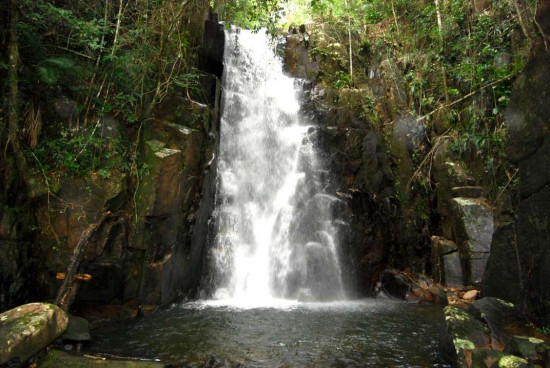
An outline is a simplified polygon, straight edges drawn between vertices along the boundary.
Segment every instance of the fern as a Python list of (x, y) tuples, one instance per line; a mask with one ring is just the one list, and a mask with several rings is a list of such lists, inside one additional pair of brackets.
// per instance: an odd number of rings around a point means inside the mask
[(62, 73), (68, 73), (73, 72), (75, 68), (75, 64), (73, 60), (69, 58), (63, 57), (57, 57), (53, 58), (49, 58), (45, 60), (37, 67), (38, 75), (41, 81), (48, 84), (54, 84), (58, 82), (60, 77)]

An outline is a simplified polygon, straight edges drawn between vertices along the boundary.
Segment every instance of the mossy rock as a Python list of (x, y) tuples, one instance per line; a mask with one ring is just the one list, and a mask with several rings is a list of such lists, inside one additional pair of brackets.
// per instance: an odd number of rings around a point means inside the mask
[(490, 349), (477, 349), (472, 352), (472, 368), (483, 368), (496, 367), (501, 358), (505, 356), (505, 354), (499, 351)]
[(469, 359), (469, 354), (476, 349), (490, 345), (490, 333), (489, 329), (473, 316), (463, 309), (451, 306), (444, 307), (445, 325), (441, 338), (443, 343), (444, 353), (448, 361), (461, 366), (466, 366)]
[(39, 365), (40, 368), (85, 368), (94, 367), (117, 368), (160, 368), (165, 367), (164, 365), (156, 362), (148, 361), (136, 361), (114, 360), (108, 360), (102, 357), (94, 357), (90, 355), (83, 356), (71, 354), (57, 350), (51, 350), (43, 361)]
[(498, 362), (498, 363), (497, 367), (502, 368), (528, 368), (532, 367), (532, 365), (528, 363), (525, 359), (512, 355), (504, 355)]
[(513, 336), (510, 340), (506, 346), (504, 351), (509, 354), (516, 355), (528, 359), (535, 359), (540, 358), (538, 351), (544, 351), (548, 350), (548, 347), (543, 340), (534, 337), (522, 336)]
[(31, 303), (6, 311), (0, 315), (0, 362), (1, 365), (10, 361), (17, 361), (24, 362), (48, 346), (62, 334), (66, 331), (69, 323), (68, 314), (55, 305), (44, 303)]

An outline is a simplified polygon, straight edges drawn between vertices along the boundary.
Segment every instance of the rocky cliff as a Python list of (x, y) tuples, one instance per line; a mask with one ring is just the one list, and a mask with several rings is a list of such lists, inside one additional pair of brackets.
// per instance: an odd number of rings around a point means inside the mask
[(115, 116), (106, 114), (101, 122), (100, 135), (114, 140), (131, 139), (138, 141), (137, 152), (142, 161), (140, 175), (130, 175), (120, 167), (77, 177), (63, 175), (48, 178), (47, 186), (39, 183), (45, 179), (40, 175), (30, 176), (33, 180), (29, 183), (11, 164), (2, 169), (3, 180), (0, 185), (0, 311), (33, 300), (53, 300), (61, 283), (56, 278), (57, 273), (65, 272), (82, 233), (89, 225), (98, 221), (108, 210), (114, 215), (101, 225), (86, 247), (78, 272), (92, 275), (91, 280), (82, 284), (75, 303), (123, 304), (131, 301), (146, 305), (166, 304), (181, 296), (194, 294), (201, 275), (202, 253), (207, 235), (209, 210), (213, 204), (216, 148), (219, 113), (220, 80), (222, 71), (220, 61), (223, 55), (223, 29), (212, 15), (208, 19), (208, 5), (205, 1), (200, 17), (193, 15), (192, 26), (197, 31), (193, 40), (194, 46), (202, 48), (200, 87), (197, 92), (182, 88), (174, 90), (153, 109), (150, 119), (139, 127), (125, 125)]
[[(550, 64), (550, 54), (547, 48), (547, 41), (540, 40), (533, 51), (529, 62), (515, 83), (513, 94), (508, 108), (506, 121), (509, 131), (509, 137), (507, 141), (508, 158), (519, 165), (519, 200), (512, 213), (504, 213), (499, 217), (500, 221), (491, 246), (491, 255), (483, 283), (484, 294), (501, 298), (524, 306), (525, 312), (536, 317), (544, 325), (550, 324), (550, 191)], [(550, 32), (550, 3), (543, 0), (536, 18), (547, 36)]]

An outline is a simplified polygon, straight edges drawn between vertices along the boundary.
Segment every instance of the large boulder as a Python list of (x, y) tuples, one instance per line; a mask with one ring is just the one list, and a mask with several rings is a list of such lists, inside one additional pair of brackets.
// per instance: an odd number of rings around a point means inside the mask
[(69, 319), (67, 314), (57, 306), (51, 304), (39, 303), (31, 303), (12, 309), (0, 314), (0, 361), (0, 365), (4, 364), (8, 362), (23, 363), (36, 354), (45, 348), (65, 332), (69, 324)]
[(454, 363), (458, 362), (459, 367), (466, 367), (470, 366), (472, 358), (472, 352), (477, 349), (486, 347), (490, 345), (490, 330), (480, 321), (463, 309), (451, 306), (444, 307), (445, 323), (441, 331), (441, 339), (443, 352), (447, 361)]
[[(517, 220), (508, 231), (514, 239), (506, 244), (501, 237), (495, 239), (492, 247), (500, 249), (491, 260), (490, 269), (486, 276), (487, 280), (484, 284), (484, 293), (501, 297), (507, 300), (525, 302), (524, 306), (527, 313), (541, 325), (548, 325), (550, 321), (550, 253), (548, 245), (550, 238), (550, 162), (548, 154), (550, 150), (550, 76), (550, 56), (540, 39), (533, 49), (532, 54), (522, 73), (515, 79), (513, 92), (505, 114), (505, 121), (509, 134), (505, 145), (507, 156), (512, 162), (519, 165), (519, 184), (520, 204), (516, 213)], [(537, 21), (545, 30), (550, 23), (550, 14), (548, 1), (544, 0), (538, 8)], [(513, 262), (513, 254), (504, 250), (505, 245), (511, 245), (517, 261)], [(515, 281), (506, 289), (502, 287), (509, 279)], [(509, 267), (513, 270), (511, 274)]]
[(512, 303), (507, 302), (500, 299), (490, 297), (486, 297), (473, 302), (469, 309), (469, 313), (487, 325), (491, 329), (492, 343), (494, 347), (502, 347), (509, 343), (515, 334), (532, 335), (536, 332), (531, 328)]
[(459, 197), (452, 199), (453, 207), (452, 212), (455, 225), (453, 228), (454, 232), (454, 239), (459, 249), (462, 266), (463, 280), (467, 285), (480, 283), (482, 279), (490, 252), (490, 245), (494, 229), (493, 219), (493, 215), (487, 203), (480, 199)]

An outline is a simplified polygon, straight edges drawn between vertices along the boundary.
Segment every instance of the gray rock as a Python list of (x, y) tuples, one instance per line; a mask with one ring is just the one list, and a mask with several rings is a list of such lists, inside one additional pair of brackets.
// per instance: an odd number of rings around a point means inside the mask
[[(431, 239), (432, 250), (431, 252), (432, 270), (432, 274), (436, 283), (441, 283), (445, 281), (444, 272), (444, 265), (443, 256), (449, 254), (458, 250), (458, 248), (454, 242), (445, 238), (438, 236), (432, 236)], [(461, 279), (461, 273), (460, 276)]]
[(540, 359), (541, 357), (538, 351), (540, 347), (543, 352), (549, 348), (543, 340), (534, 337), (522, 336), (512, 336), (505, 348), (504, 352), (510, 354), (514, 355), (519, 356), (526, 359)]
[(469, 312), (481, 321), (484, 321), (488, 326), (491, 331), (492, 336), (504, 343), (508, 343), (511, 339), (514, 331), (518, 331), (525, 330), (526, 321), (519, 316), (513, 304), (504, 301), (500, 299), (490, 297), (486, 297), (475, 301), (469, 308)]
[(454, 252), (443, 256), (444, 278), (445, 284), (448, 285), (459, 286), (463, 285), (463, 277), (462, 273), (460, 256), (458, 252)]
[(490, 344), (490, 331), (485, 325), (470, 314), (466, 310), (451, 306), (444, 307), (445, 323), (441, 331), (441, 340), (443, 350), (446, 360), (453, 364), (458, 363), (459, 366), (467, 366), (466, 363), (468, 352), (471, 352), (477, 348), (486, 346)]
[(517, 244), (514, 243), (515, 233), (513, 224), (508, 223), (497, 228), (493, 236), (491, 247), (491, 252), (487, 262), (486, 269), (482, 282), (482, 291), (484, 296), (494, 297), (508, 300), (515, 304), (523, 302), (520, 270), (518, 262)]
[(0, 315), (0, 361), (0, 365), (4, 364), (10, 361), (17, 361), (24, 362), (48, 346), (62, 334), (67, 328), (69, 323), (69, 319), (66, 313), (55, 305), (43, 303), (31, 303), (6, 311)]
[(74, 316), (69, 314), (69, 325), (67, 330), (62, 336), (62, 340), (80, 341), (78, 342), (87, 341), (91, 340), (89, 328), (89, 323), (86, 319), (79, 317)]
[(520, 189), (522, 196), (527, 197), (532, 195), (541, 190), (546, 185), (550, 183), (550, 136), (548, 136), (540, 147), (531, 155), (520, 161), (519, 165), (520, 171)]

